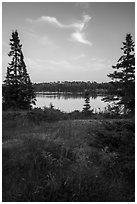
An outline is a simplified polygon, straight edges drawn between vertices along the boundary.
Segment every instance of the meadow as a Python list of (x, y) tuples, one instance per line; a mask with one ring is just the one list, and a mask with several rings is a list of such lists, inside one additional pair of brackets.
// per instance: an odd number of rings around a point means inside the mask
[(46, 109), (44, 110), (38, 109), (33, 111), (3, 111), (2, 120), (2, 139), (3, 143), (2, 158), (2, 198), (3, 202), (90, 202), (134, 202), (135, 198), (135, 170), (134, 166), (135, 162), (135, 143), (134, 139), (135, 133), (135, 124), (133, 118), (108, 118), (102, 114), (90, 116), (92, 115), (85, 116), (80, 113), (67, 114), (52, 110)]

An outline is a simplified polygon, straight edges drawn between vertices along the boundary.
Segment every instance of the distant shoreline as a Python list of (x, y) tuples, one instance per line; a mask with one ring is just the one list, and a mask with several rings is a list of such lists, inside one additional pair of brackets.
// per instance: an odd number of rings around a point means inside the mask
[[(34, 92), (38, 95), (84, 95), (84, 92), (70, 92), (64, 91), (66, 92), (61, 91), (57, 92), (51, 91), (37, 91), (39, 92)], [(104, 89), (104, 93), (103, 91), (99, 92), (99, 90), (97, 91), (90, 91), (89, 94), (91, 95), (95, 94), (93, 95), (98, 95), (103, 96), (107, 94), (107, 93)]]

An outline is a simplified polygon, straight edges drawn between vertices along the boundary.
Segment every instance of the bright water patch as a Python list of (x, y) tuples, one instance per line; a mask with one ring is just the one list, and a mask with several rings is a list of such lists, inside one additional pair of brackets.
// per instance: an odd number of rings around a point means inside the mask
[[(37, 93), (36, 98), (37, 99), (36, 106), (34, 107), (38, 107), (42, 108), (46, 106), (47, 107), (51, 106), (50, 105), (50, 103), (52, 103), (55, 109), (59, 109), (62, 111), (67, 112), (71, 112), (75, 110), (77, 110), (82, 111), (83, 107), (83, 106), (85, 103), (84, 95), (80, 93), (76, 94), (68, 93), (67, 94), (63, 93), (59, 93), (41, 92), (42, 93)], [(95, 109), (97, 111), (102, 111), (107, 107), (107, 103), (106, 103), (100, 99), (104, 98), (102, 97), (104, 96), (96, 95), (91, 95), (90, 97), (90, 101), (91, 109)]]

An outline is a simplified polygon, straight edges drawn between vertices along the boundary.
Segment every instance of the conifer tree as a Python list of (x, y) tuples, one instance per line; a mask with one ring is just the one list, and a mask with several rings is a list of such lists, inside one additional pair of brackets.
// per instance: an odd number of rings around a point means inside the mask
[(35, 95), (33, 87), (28, 73), (27, 72), (26, 66), (24, 60), (24, 58), (22, 50), (21, 51), (22, 46), (20, 43), (20, 41), (17, 30), (16, 30), (12, 32), (12, 37), (10, 40), (11, 51), (9, 52), (8, 56), (13, 58), (12, 59), (11, 62), (7, 68), (7, 70), (6, 79), (4, 80), (3, 93), (3, 107), (6, 109), (11, 109), (9, 108), (16, 109), (29, 109), (31, 108), (31, 104), (35, 104)]
[(112, 74), (107, 75), (112, 79), (111, 83), (112, 85), (110, 90), (109, 91), (110, 96), (103, 99), (106, 101), (114, 101), (116, 105), (115, 104), (115, 108), (119, 108), (121, 110), (122, 106), (125, 114), (131, 112), (133, 113), (135, 108), (135, 58), (134, 47), (135, 45), (132, 39), (132, 37), (130, 33), (129, 32), (126, 36), (126, 40), (127, 41), (123, 42), (123, 47), (120, 49), (122, 49), (124, 53), (123, 54), (118, 61), (116, 65), (111, 67), (115, 70)]
[(90, 98), (89, 93), (86, 89), (85, 94), (85, 103), (83, 108), (83, 112), (88, 113), (91, 107), (90, 104)]

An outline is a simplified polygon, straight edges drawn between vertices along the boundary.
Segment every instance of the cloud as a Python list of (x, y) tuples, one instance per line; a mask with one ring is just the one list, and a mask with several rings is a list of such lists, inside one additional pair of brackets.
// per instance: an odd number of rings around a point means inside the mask
[(77, 69), (78, 70), (82, 70), (83, 68), (80, 64), (76, 63), (78, 64), (73, 63), (68, 60), (64, 59), (49, 59), (51, 58), (47, 59), (38, 58), (31, 60), (33, 59), (27, 58), (26, 59), (26, 64), (32, 72), (36, 72), (41, 70), (42, 72), (42, 74), (39, 75), (42, 75), (45, 69), (46, 71), (51, 72), (58, 72), (59, 76), (61, 72), (66, 72), (64, 71), (71, 72), (72, 72)]
[(87, 68), (92, 70), (93, 71), (97, 71), (107, 69), (105, 68), (110, 67), (110, 60), (106, 59), (92, 58), (87, 62)]
[(62, 80), (67, 79), (67, 81), (69, 77), (74, 79), (81, 78), (82, 80), (86, 80), (95, 74), (99, 77), (100, 73), (102, 74), (107, 72), (109, 67), (108, 67), (110, 63), (108, 59), (105, 59), (95, 58), (92, 56), (88, 56), (83, 53), (82, 53), (77, 56), (74, 56), (82, 60), (75, 60), (71, 58), (65, 59), (67, 58), (62, 59), (62, 58), (59, 59), (58, 57), (52, 58), (36, 58), (38, 57), (32, 58), (25, 58), (25, 60), (29, 74), (30, 72), (32, 81), (39, 82), (37, 81), (56, 80)]
[(44, 33), (45, 34), (41, 33), (38, 33), (33, 30), (34, 29), (28, 30), (23, 29), (22, 32), (22, 34), (23, 32), (25, 36), (26, 34), (28, 39), (29, 38), (28, 40), (32, 42), (35, 42), (41, 45), (42, 46), (48, 46), (48, 49), (52, 50), (56, 50), (59, 46), (57, 44), (51, 37), (51, 36), (48, 35)]
[(62, 28), (66, 25), (61, 24), (55, 17), (46, 16), (42, 16), (42, 17), (38, 19), (38, 21), (43, 22), (47, 22), (53, 25), (57, 26), (61, 28)]
[(28, 29), (23, 28), (21, 32), (26, 35), (30, 37), (31, 39), (35, 40), (39, 37), (35, 34), (37, 33), (33, 33), (35, 32), (31, 29), (28, 30)]
[(46, 22), (54, 26), (61, 28), (70, 28), (79, 29), (77, 30), (82, 31), (88, 22), (91, 18), (89, 15), (83, 15), (83, 20), (76, 23), (68, 24), (68, 25), (60, 23), (55, 17), (46, 16), (42, 16), (39, 18), (35, 20), (29, 19), (27, 19), (27, 21), (33, 24), (33, 23), (42, 22)]
[(81, 42), (79, 43), (90, 45), (91, 47), (92, 43), (91, 42), (87, 40), (85, 36), (86, 36), (85, 32), (83, 32), (87, 27), (89, 22), (91, 19), (92, 18), (88, 15), (84, 15), (83, 18), (83, 20), (80, 25), (79, 29), (76, 29), (74, 33), (71, 34), (71, 39), (72, 37), (73, 41)]
[(47, 59), (37, 59), (37, 62), (43, 64), (48, 64), (60, 67), (65, 68), (71, 68), (72, 66), (72, 65), (69, 61), (65, 60), (61, 60)]
[(86, 44), (91, 46), (93, 44), (91, 42), (85, 39), (85, 33), (77, 32), (73, 33), (72, 32), (71, 36), (73, 40), (81, 43)]
[(83, 53), (84, 54), (81, 54), (77, 56), (73, 57), (73, 60), (77, 60), (82, 59), (86, 57), (87, 56)]
[(63, 24), (60, 22), (54, 17), (46, 16), (42, 16), (39, 18), (35, 20), (28, 19), (29, 22), (32, 23), (41, 22), (45, 22), (62, 29), (70, 29), (70, 28), (74, 29), (74, 32), (70, 35), (72, 40), (80, 43), (90, 45), (91, 47), (92, 43), (90, 41), (86, 40), (86, 39), (85, 35), (86, 36), (85, 32), (82, 31), (85, 31), (88, 26), (89, 21), (91, 20), (91, 16), (87, 15), (83, 15), (83, 19), (81, 21), (72, 23), (73, 24)]
[(81, 31), (87, 27), (88, 23), (91, 19), (92, 18), (88, 15), (83, 15), (83, 21), (81, 25), (80, 31)]

